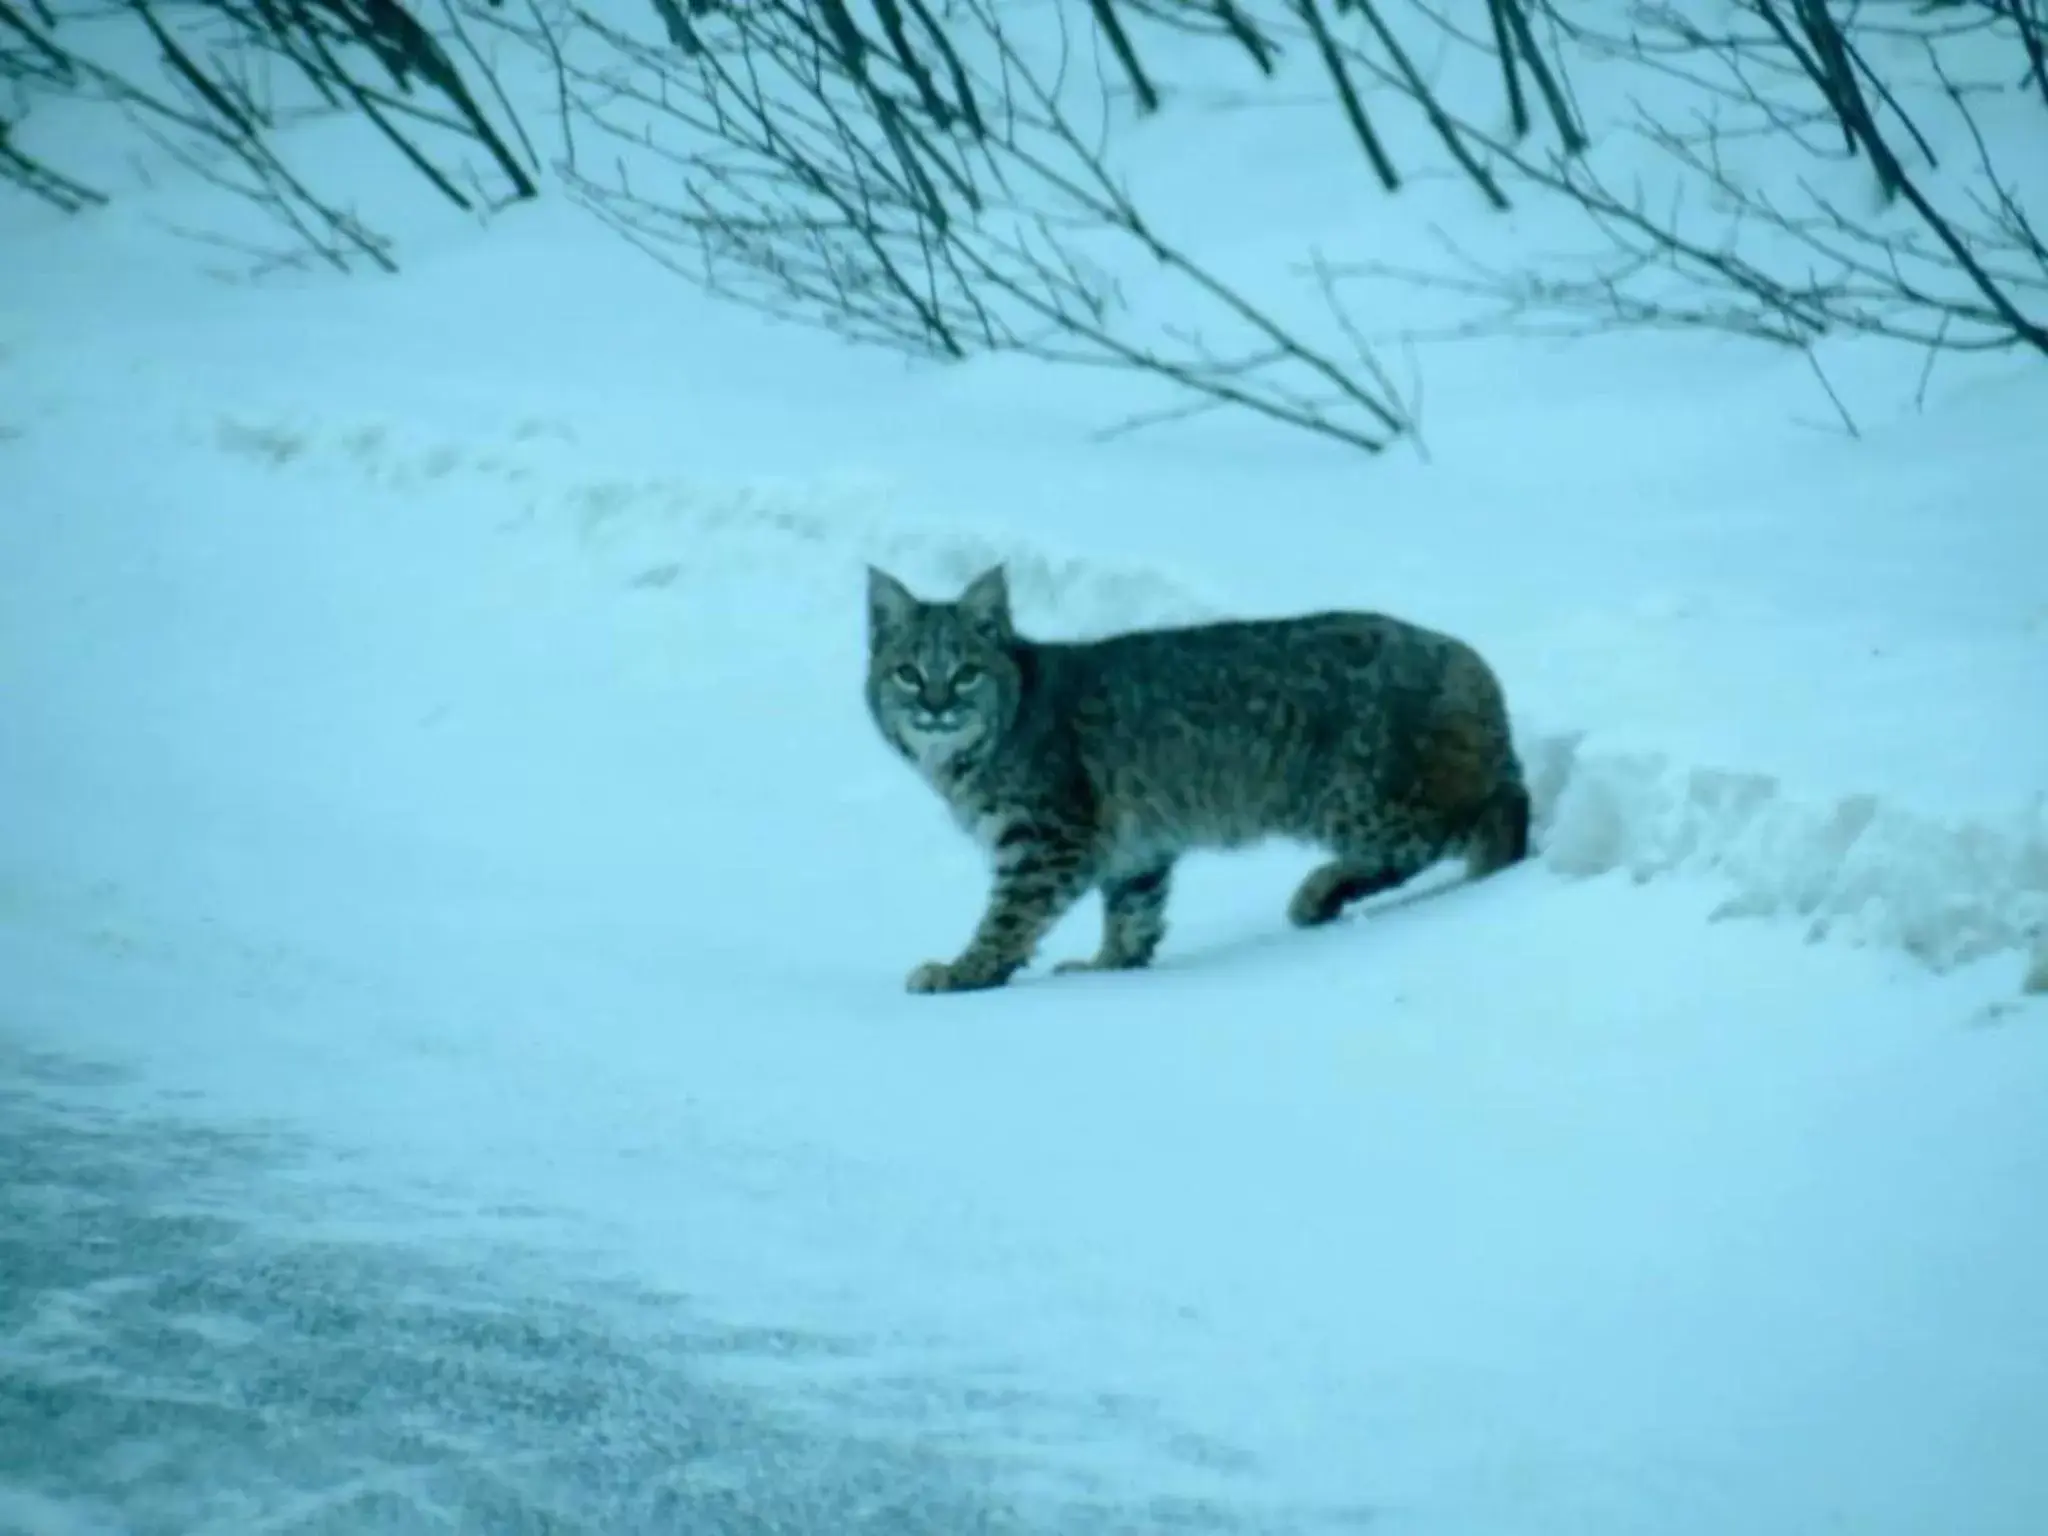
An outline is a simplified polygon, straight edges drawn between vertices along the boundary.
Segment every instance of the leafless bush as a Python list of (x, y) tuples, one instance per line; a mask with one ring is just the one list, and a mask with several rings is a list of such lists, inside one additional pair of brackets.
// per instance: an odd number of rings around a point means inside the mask
[(1584, 8), (1552, 4), (1549, 15), (1577, 59), (1619, 72), (1638, 101), (1616, 139), (1631, 163), (1625, 176), (1593, 157), (1545, 156), (1496, 138), (1486, 146), (1509, 186), (1576, 206), (1595, 237), (1588, 249), (1502, 266), (1447, 246), (1443, 263), (1427, 269), (1358, 263), (1338, 274), (1458, 291), (1482, 308), (1445, 334), (1580, 334), (1619, 327), (1709, 329), (1809, 351), (1823, 338), (1855, 334), (1943, 352), (2048, 349), (2048, 29), (2048, 6), (2034, 0), (1670, 0), (1631, 5), (1619, 26), (1586, 20)]
[(42, 0), (30, 0), (26, 10), (0, 0), (0, 85), (11, 99), (0, 107), (0, 183), (11, 185), (69, 212), (104, 203), (105, 195), (18, 148), (12, 143), (13, 129), (38, 91), (57, 96), (78, 89), (80, 82), (74, 61), (45, 35), (52, 20)]
[[(1160, 111), (1170, 92), (1147, 57), (1160, 28), (1239, 54), (1266, 75), (1290, 49), (1317, 62), (1377, 183), (1397, 190), (1403, 176), (1366, 101), (1362, 72), (1396, 83), (1472, 182), (1497, 204), (1502, 195), (1370, 0), (1276, 0), (1250, 9), (1231, 0), (1049, 0), (1032, 7), (974, 0), (776, 0), (651, 4), (649, 32), (575, 0), (534, 0), (494, 19), (544, 52), (558, 68), (567, 185), (593, 210), (657, 257), (721, 294), (858, 339), (945, 359), (1002, 351), (1054, 362), (1135, 370), (1168, 383), (1181, 401), (1149, 420), (1231, 405), (1373, 452), (1413, 430), (1412, 407), (1336, 305), (1306, 324), (1254, 299), (1166, 232), (1119, 176), (1115, 149), (1130, 120)], [(1568, 152), (1579, 132), (1518, 0), (1492, 0), (1508, 48), (1501, 77), (1521, 128), (1529, 125), (1527, 81), (1537, 80)], [(1125, 301), (1125, 276), (1143, 270), (1171, 294), (1168, 316), (1139, 317)]]
[[(1145, 421), (1232, 405), (1374, 452), (1414, 430), (1413, 408), (1325, 287), (1320, 317), (1304, 319), (1255, 300), (1167, 232), (1121, 179), (1114, 144), (1131, 119), (1159, 112), (1175, 89), (1154, 58), (1164, 37), (1238, 55), (1266, 77), (1291, 53), (1324, 82), (1373, 181), (1392, 193), (1411, 170), (1389, 146), (1383, 97), (1398, 97), (1490, 204), (1507, 199), (1376, 0), (689, 0), (648, 0), (646, 11), (574, 0), (442, 0), (433, 32), (399, 0), (108, 0), (150, 30), (168, 79), (152, 89), (72, 58), (72, 74), (119, 103), (173, 156), (293, 229), (298, 247), (336, 265), (393, 264), (389, 242), (291, 171), (275, 146), (281, 118), (260, 82), (295, 73), (308, 111), (359, 115), (451, 202), (471, 207), (459, 182), (432, 159), (419, 130), (481, 144), (515, 196), (533, 195), (532, 150), (470, 31), (520, 40), (552, 75), (566, 185), (616, 228), (718, 292), (861, 339), (948, 359), (997, 350), (1055, 362), (1135, 370), (1168, 383), (1179, 399)], [(1545, 115), (1564, 154), (1584, 145), (1555, 66), (1537, 39), (1529, 0), (1487, 0), (1501, 91), (1517, 136)], [(1172, 296), (1141, 316), (1126, 300), (1126, 277), (1162, 275)], [(58, 19), (38, 10), (20, 30), (38, 48), (60, 56)], [(607, 135), (614, 155), (601, 171), (590, 150)], [(503, 135), (478, 98), (494, 93)]]
[[(104, 196), (18, 132), (29, 104), (57, 92), (109, 101), (173, 155), (294, 231), (295, 250), (270, 259), (392, 266), (392, 242), (287, 163), (280, 131), (315, 115), (365, 125), (451, 205), (476, 214), (539, 193), (544, 160), (577, 199), (661, 260), (720, 294), (854, 338), (947, 360), (990, 351), (1145, 374), (1171, 387), (1171, 403), (1144, 421), (1233, 406), (1372, 452), (1414, 433), (1414, 405), (1373, 350), (1396, 338), (1666, 327), (1724, 331), (1807, 351), (1831, 335), (1868, 335), (1938, 351), (2048, 348), (2041, 113), (2048, 112), (2048, 0), (1633, 0), (1602, 8), (1551, 0), (786, 0), (0, 0), (0, 179), (69, 209)], [(1235, 281), (1177, 233), (1124, 175), (1137, 120), (1215, 102), (1214, 71), (1184, 88), (1192, 58), (1240, 67), (1251, 105), (1273, 76), (1312, 89), (1370, 188), (1396, 193), (1422, 174), (1450, 174), (1488, 207), (1546, 203), (1577, 211), (1591, 236), (1584, 249), (1487, 259), (1449, 241), (1428, 265), (1336, 264), (1304, 251), (1302, 304)], [(1367, 280), (1451, 292), (1465, 309), (1444, 327), (1368, 325)], [(159, 67), (147, 81), (109, 69), (72, 42), (92, 15), (145, 28)], [(1589, 114), (1580, 89), (1596, 78), (1641, 106)], [(546, 91), (517, 110), (495, 64)], [(527, 137), (551, 126), (557, 143), (544, 156)]]
[[(327, 193), (295, 171), (279, 142), (281, 130), (320, 116), (353, 115), (373, 126), (389, 147), (452, 203), (467, 210), (537, 195), (537, 162), (489, 68), (473, 51), (459, 63), (466, 36), (452, 7), (439, 34), (397, 0), (113, 0), (100, 5), (71, 0), (0, 0), (0, 79), (15, 86), (18, 121), (39, 94), (92, 102), (123, 113), (136, 130), (193, 173), (260, 209), (292, 237), (284, 250), (250, 251), (260, 265), (297, 263), (311, 256), (345, 270), (360, 262), (393, 269), (392, 242), (349, 211), (345, 189)], [(105, 202), (107, 193), (53, 167), (49, 150), (38, 160), (9, 145), (8, 122), (0, 118), (0, 174), (29, 192), (70, 210)], [(125, 21), (147, 36), (157, 67), (152, 74), (100, 62), (92, 41)], [(466, 191), (429, 145), (450, 143), (484, 151), (498, 185)], [(495, 113), (480, 98), (499, 100)]]

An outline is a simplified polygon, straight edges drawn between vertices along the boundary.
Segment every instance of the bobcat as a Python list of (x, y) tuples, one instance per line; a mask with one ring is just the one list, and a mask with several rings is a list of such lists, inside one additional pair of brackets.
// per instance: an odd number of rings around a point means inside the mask
[(1102, 891), (1105, 929), (1096, 956), (1060, 964), (1055, 973), (1144, 967), (1162, 942), (1171, 868), (1183, 852), (1286, 837), (1322, 844), (1334, 856), (1307, 876), (1291, 899), (1289, 918), (1304, 928), (1333, 920), (1348, 904), (1399, 885), (1446, 856), (1462, 855), (1473, 878), (1495, 872), (1527, 856), (1530, 807), (1496, 675), (1466, 643), (1383, 615), (1345, 612), (1132, 632), (1085, 643), (1034, 642), (1014, 629), (1003, 566), (975, 578), (956, 602), (923, 602), (894, 577), (870, 566), (867, 704), (884, 738), (926, 779), (994, 859), (994, 889), (975, 935), (956, 960), (919, 965), (906, 980), (913, 993), (997, 988), (1028, 963), (1045, 933), (1091, 887)]

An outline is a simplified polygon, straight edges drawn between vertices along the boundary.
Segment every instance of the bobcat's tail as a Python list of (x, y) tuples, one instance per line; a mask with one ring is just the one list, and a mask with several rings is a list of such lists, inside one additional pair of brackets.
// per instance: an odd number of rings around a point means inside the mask
[(1481, 806), (1467, 845), (1466, 860), (1469, 877), (1483, 878), (1528, 858), (1530, 851), (1531, 800), (1518, 773), (1501, 784)]

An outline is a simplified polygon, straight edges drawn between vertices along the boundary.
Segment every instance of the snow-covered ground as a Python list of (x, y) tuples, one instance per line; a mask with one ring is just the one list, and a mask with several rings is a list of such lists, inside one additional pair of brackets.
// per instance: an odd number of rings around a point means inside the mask
[[(1854, 442), (1803, 426), (1804, 364), (1688, 340), (1473, 349), (1431, 362), (1430, 460), (1367, 460), (1223, 419), (1089, 444), (1120, 386), (999, 364), (925, 372), (711, 305), (560, 203), (427, 245), (398, 279), (227, 288), (189, 274), (186, 248), (126, 212), (12, 228), (0, 344), (0, 1446), (0, 1530), (69, 1531), (1204, 1531), (2036, 1533), (2048, 1525), (2047, 1016), (2020, 988), (2048, 913), (2047, 379), (1986, 371)], [(1157, 968), (934, 1000), (901, 991), (911, 965), (953, 951), (982, 898), (977, 855), (874, 737), (859, 702), (864, 561), (936, 589), (1007, 558), (1027, 628), (1069, 635), (1209, 613), (1375, 605), (1467, 634), (1506, 677), (1540, 795), (1543, 857), (1485, 885), (1403, 897), (1314, 935), (1280, 917), (1301, 852), (1193, 861)], [(1092, 948), (1090, 909), (1054, 936), (1053, 956)]]

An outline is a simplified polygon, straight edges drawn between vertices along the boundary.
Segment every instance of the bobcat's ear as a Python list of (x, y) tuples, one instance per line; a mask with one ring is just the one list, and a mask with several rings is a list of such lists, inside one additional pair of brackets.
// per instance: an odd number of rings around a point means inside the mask
[(869, 629), (871, 645), (880, 639), (882, 635), (905, 624), (918, 608), (918, 600), (901, 582), (871, 564), (868, 568), (868, 595)]
[(979, 576), (965, 589), (957, 605), (965, 619), (974, 626), (1001, 636), (1009, 636), (1012, 632), (1009, 594), (1005, 567), (999, 564)]

